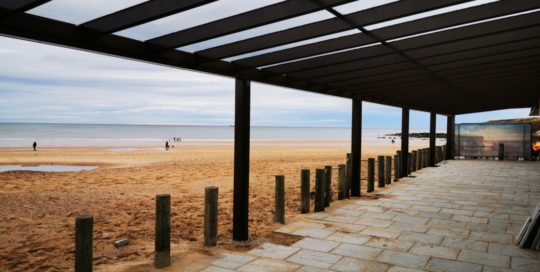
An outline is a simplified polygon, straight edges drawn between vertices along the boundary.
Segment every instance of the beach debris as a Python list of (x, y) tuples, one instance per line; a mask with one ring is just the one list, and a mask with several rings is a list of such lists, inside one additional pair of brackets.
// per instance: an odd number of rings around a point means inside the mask
[(102, 233), (95, 238), (98, 240), (103, 240), (108, 239), (112, 236), (108, 233), (104, 232)]
[(118, 240), (114, 242), (114, 246), (117, 248), (123, 247), (127, 245), (128, 245), (129, 241), (129, 239), (125, 238), (127, 239), (124, 239)]
[(516, 237), (516, 244), (522, 248), (526, 248), (536, 250), (540, 250), (540, 203), (538, 203), (536, 207), (531, 216), (527, 217), (524, 224)]

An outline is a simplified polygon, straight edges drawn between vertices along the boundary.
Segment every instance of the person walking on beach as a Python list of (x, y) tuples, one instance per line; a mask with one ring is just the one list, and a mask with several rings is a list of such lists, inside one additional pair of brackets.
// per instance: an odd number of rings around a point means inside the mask
[(34, 140), (32, 147), (33, 145), (33, 150), (36, 151), (37, 144)]
[(165, 149), (168, 150), (169, 148), (169, 144), (167, 140), (165, 144)]

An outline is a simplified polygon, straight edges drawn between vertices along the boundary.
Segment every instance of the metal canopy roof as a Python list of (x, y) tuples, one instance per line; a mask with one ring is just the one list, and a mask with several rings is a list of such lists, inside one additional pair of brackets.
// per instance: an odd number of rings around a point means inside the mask
[[(121, 36), (117, 32), (169, 16), (208, 5), (216, 0), (152, 0), (76, 25), (28, 13), (32, 9), (54, 1), (40, 0), (0, 0), (0, 35), (64, 46), (148, 62), (218, 74), (314, 92), (450, 115), (519, 107), (533, 107), (539, 102), (540, 92), (540, 0), (501, 0), (460, 9), (452, 7), (472, 1), (454, 0), (402, 0), (346, 14), (340, 13), (336, 6), (359, 1), (343, 0), (290, 0), (281, 2), (142, 41)], [(212, 45), (211, 40), (233, 34), (312, 13), (323, 11), (330, 13), (330, 18), (244, 39), (211, 46), (193, 53), (179, 50), (179, 47), (205, 42)], [(447, 7), (431, 15), (422, 13)]]

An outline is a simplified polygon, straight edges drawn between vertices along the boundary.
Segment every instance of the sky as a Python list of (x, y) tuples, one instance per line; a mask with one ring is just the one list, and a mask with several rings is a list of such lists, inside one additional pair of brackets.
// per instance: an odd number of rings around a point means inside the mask
[[(82, 123), (115, 124), (226, 125), (234, 124), (234, 79), (197, 72), (167, 67), (4, 37), (0, 37), (0, 123)], [(351, 100), (262, 84), (252, 83), (251, 125), (259, 126), (351, 127)], [(30, 13), (37, 14), (79, 24), (103, 14), (143, 1), (135, 0), (113, 1), (112, 6), (103, 5), (104, 0), (75, 1), (56, 0)], [(116, 34), (143, 40), (158, 35), (160, 31), (170, 31), (162, 26), (184, 22), (184, 27), (201, 23), (210, 16), (216, 20), (211, 8), (186, 15), (199, 18), (197, 22), (183, 18), (171, 17), (123, 31)], [(375, 128), (399, 128), (401, 124), (401, 108), (363, 102), (363, 126)], [(255, 35), (309, 22), (328, 15), (317, 13), (284, 23), (233, 36), (228, 36), (208, 42), (193, 45), (182, 49), (194, 51)], [(487, 120), (526, 117), (531, 109), (513, 109), (509, 110), (456, 116), (456, 122), (482, 122)], [(411, 111), (411, 128), (429, 128), (429, 114), (425, 112)], [(224, 12), (218, 16), (224, 17), (240, 12), (240, 5), (230, 5), (241, 0), (216, 1)], [(253, 1), (243, 9), (252, 9), (263, 3), (279, 2), (275, 0)], [(446, 128), (446, 117), (438, 116), (437, 127), (440, 131)], [(362, 8), (392, 1), (378, 1), (368, 0), (363, 2)], [(104, 11), (102, 6), (111, 9)], [(78, 5), (89, 5), (82, 8)]]

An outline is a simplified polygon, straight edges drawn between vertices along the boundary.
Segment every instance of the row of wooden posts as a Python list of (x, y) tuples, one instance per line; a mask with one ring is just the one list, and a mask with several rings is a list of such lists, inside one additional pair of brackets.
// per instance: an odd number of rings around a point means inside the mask
[[(171, 206), (171, 198), (170, 194), (156, 194), (155, 227), (155, 237), (154, 266), (157, 268), (163, 268), (169, 266), (171, 253), (170, 246), (171, 226), (170, 222)], [(93, 246), (93, 217), (90, 215), (81, 215), (76, 218), (75, 253), (75, 272), (92, 272)], [(205, 187), (204, 245), (209, 246), (215, 246), (217, 243), (218, 203), (218, 187), (214, 186)]]
[[(170, 241), (171, 227), (170, 223), (171, 199), (170, 194), (156, 194), (155, 241), (154, 264), (156, 268), (168, 267), (170, 263)], [(93, 246), (93, 217), (89, 215), (81, 215), (76, 218), (75, 253), (75, 272), (92, 272)], [(214, 186), (205, 187), (204, 246), (215, 246), (217, 242), (218, 210), (218, 187)], [(315, 189), (314, 212), (324, 211), (332, 201), (332, 166), (325, 166), (324, 169), (316, 169), (315, 176)], [(347, 163), (338, 165), (338, 190), (337, 195), (339, 201), (350, 197), (352, 160), (351, 154), (347, 154)], [(275, 179), (275, 221), (284, 224), (285, 220), (285, 179), (284, 175), (277, 175)], [(387, 184), (391, 184), (392, 156), (378, 156), (378, 187), (383, 187)], [(428, 166), (429, 156), (429, 148), (409, 152), (408, 174)], [(310, 169), (301, 169), (301, 213), (309, 213), (310, 207)], [(374, 192), (375, 172), (375, 158), (368, 158), (367, 192)], [(394, 182), (400, 178), (401, 159), (401, 151), (397, 151), (394, 157)], [(445, 146), (437, 146), (435, 154), (435, 164), (445, 159)]]

